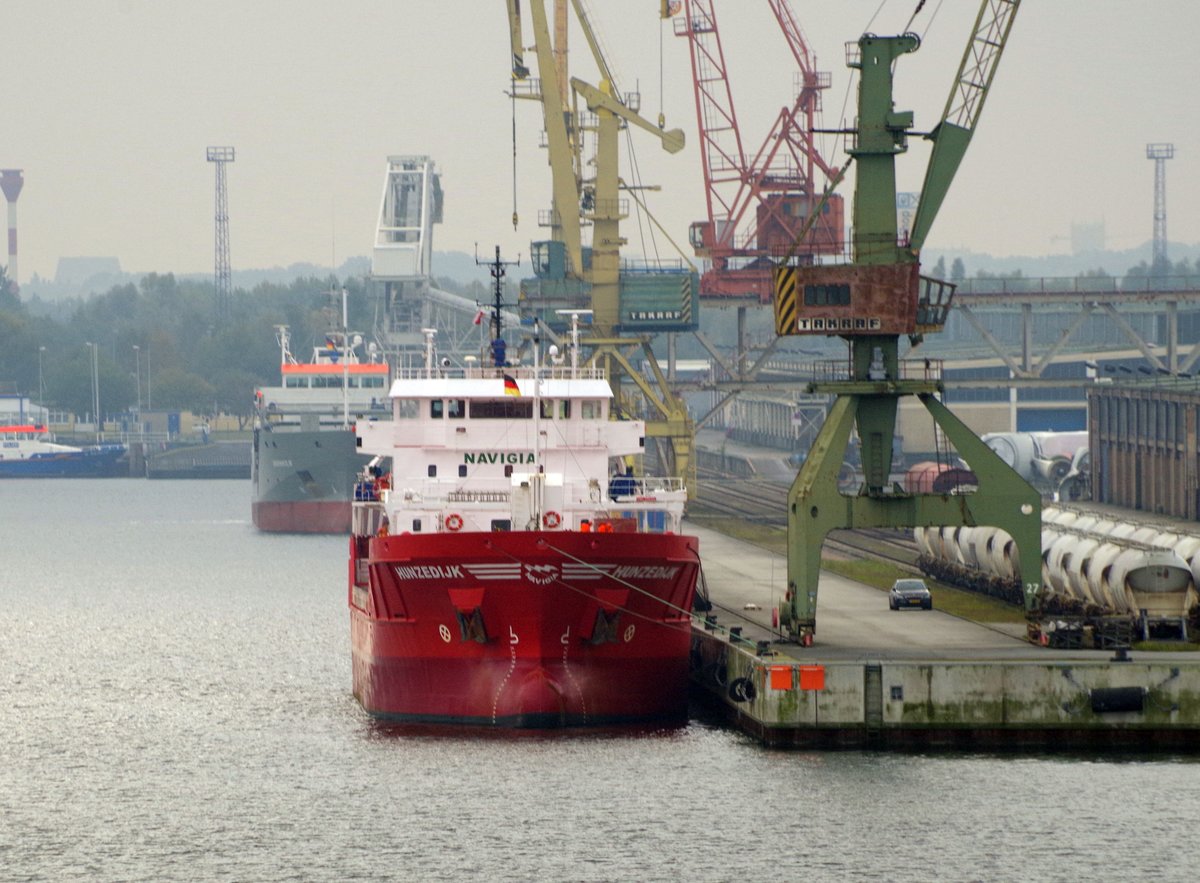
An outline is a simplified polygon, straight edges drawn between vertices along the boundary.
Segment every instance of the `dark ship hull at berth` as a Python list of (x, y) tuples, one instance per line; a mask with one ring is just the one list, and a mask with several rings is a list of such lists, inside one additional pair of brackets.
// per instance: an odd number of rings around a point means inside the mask
[(253, 487), (252, 514), (253, 522), (258, 529), (271, 532), (322, 533), (349, 533), (351, 521), (351, 500), (357, 476), (369, 459), (357, 453), (354, 430), (341, 430), (306, 432), (271, 432), (260, 430), (255, 432), (252, 464)]
[(288, 329), (280, 327), (281, 386), (258, 388), (255, 398), (256, 411), (251, 464), (253, 524), (264, 532), (349, 533), (351, 518), (351, 504), (356, 476), (369, 458), (362, 456), (356, 446), (355, 424), (391, 416), (387, 400), (389, 369), (372, 344), (366, 362), (360, 359), (361, 336), (339, 331), (328, 331), (323, 345), (315, 347), (310, 363), (300, 363), (290, 354)]

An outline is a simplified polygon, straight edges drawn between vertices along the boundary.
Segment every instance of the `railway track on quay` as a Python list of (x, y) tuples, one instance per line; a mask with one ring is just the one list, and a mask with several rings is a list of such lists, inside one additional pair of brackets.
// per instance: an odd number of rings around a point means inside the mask
[[(696, 498), (689, 507), (689, 514), (701, 520), (725, 518), (735, 519), (749, 525), (761, 525), (765, 530), (786, 530), (788, 486), (766, 479), (701, 472)], [(849, 559), (868, 559), (882, 561), (916, 572), (917, 549), (909, 529), (862, 529), (832, 531), (823, 544), (823, 554)]]

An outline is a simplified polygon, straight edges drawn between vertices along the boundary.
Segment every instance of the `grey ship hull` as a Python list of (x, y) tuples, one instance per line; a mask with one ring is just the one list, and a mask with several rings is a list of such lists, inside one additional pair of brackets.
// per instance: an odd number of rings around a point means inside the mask
[(316, 533), (350, 533), (351, 501), (357, 476), (369, 458), (357, 452), (355, 431), (342, 429), (315, 431), (269, 431), (261, 429), (255, 432), (252, 460), (252, 515), (254, 524), (261, 530), (271, 532)]

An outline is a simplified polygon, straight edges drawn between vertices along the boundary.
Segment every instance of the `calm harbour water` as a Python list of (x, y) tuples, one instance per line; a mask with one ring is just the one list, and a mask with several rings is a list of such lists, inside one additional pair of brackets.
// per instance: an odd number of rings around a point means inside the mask
[(351, 697), (343, 537), (263, 536), (249, 521), (249, 483), (150, 480), (0, 481), (0, 881), (15, 880), (837, 880), (1192, 880), (1200, 863), (1200, 763), (1192, 760), (776, 752), (700, 718), (674, 729), (530, 735), (384, 729), (371, 724)]

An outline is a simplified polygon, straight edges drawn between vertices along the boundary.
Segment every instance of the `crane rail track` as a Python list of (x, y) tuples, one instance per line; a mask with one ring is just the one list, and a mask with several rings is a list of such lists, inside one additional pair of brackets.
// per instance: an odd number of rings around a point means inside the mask
[[(700, 516), (709, 515), (736, 518), (745, 522), (786, 529), (789, 487), (773, 481), (703, 472), (698, 485), (696, 498), (691, 507), (692, 513)], [(833, 531), (825, 540), (822, 550), (842, 558), (879, 560), (916, 573), (917, 550), (909, 529), (872, 528), (866, 529)]]

